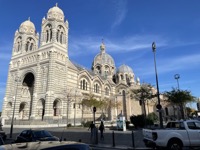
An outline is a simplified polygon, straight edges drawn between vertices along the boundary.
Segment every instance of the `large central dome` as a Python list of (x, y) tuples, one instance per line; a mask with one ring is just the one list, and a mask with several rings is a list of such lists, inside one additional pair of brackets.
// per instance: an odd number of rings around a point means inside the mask
[(94, 65), (98, 64), (107, 65), (115, 67), (115, 63), (113, 58), (108, 54), (105, 52), (105, 45), (102, 43), (100, 47), (101, 51), (100, 53), (95, 56), (93, 63)]

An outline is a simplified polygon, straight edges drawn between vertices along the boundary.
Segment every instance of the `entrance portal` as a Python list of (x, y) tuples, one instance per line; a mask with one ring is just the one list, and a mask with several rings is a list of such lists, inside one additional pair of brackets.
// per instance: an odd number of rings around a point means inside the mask
[(28, 89), (28, 91), (30, 95), (30, 100), (28, 100), (30, 103), (29, 120), (32, 112), (33, 95), (34, 89), (34, 81), (35, 79), (33, 74), (29, 72), (29, 73), (26, 74), (22, 84), (23, 87), (27, 87)]

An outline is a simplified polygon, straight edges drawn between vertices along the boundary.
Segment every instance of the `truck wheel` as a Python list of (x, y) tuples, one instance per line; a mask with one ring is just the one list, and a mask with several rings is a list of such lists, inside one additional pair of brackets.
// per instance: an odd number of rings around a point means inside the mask
[(173, 140), (169, 141), (169, 142), (167, 146), (167, 149), (170, 150), (182, 150), (182, 143), (180, 141), (176, 140)]

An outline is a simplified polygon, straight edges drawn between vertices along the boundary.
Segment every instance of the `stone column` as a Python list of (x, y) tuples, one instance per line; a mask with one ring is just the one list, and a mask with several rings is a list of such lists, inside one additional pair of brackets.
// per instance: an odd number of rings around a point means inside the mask
[(38, 53), (37, 58), (37, 65), (35, 77), (34, 91), (33, 95), (33, 99), (32, 106), (31, 105), (32, 109), (31, 115), (30, 119), (33, 120), (35, 118), (37, 111), (37, 107), (36, 107), (38, 100), (39, 100), (37, 95), (39, 92), (39, 84), (41, 80), (40, 65), (41, 53)]
[(45, 103), (45, 112), (44, 119), (47, 120), (52, 118), (53, 116), (53, 109), (54, 93), (54, 81), (55, 75), (54, 77), (55, 65), (55, 53), (56, 53), (55, 49), (52, 48), (49, 52), (49, 64), (48, 73), (47, 88)]

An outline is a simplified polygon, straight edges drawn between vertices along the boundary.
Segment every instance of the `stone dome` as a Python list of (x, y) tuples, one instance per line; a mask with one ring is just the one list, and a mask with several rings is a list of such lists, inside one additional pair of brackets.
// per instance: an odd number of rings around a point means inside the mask
[(30, 20), (29, 18), (28, 20), (27, 20), (22, 23), (21, 24), (19, 30), (19, 32), (24, 33), (30, 34), (34, 34), (35, 32), (35, 26)]
[(57, 3), (56, 6), (53, 7), (49, 9), (47, 15), (47, 19), (56, 20), (64, 21), (64, 14), (62, 10), (57, 6)]
[(114, 60), (113, 59), (109, 54), (105, 53), (100, 53), (95, 56), (93, 64), (106, 64), (111, 66), (115, 66)]
[(133, 75), (133, 70), (128, 66), (124, 64), (122, 65), (118, 68), (117, 73), (132, 73)]
[(107, 65), (115, 67), (115, 63), (113, 58), (108, 54), (105, 52), (105, 45), (102, 43), (100, 46), (100, 48), (101, 52), (95, 56), (93, 63), (93, 65), (99, 64), (103, 65)]

